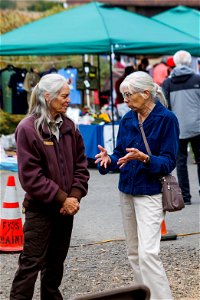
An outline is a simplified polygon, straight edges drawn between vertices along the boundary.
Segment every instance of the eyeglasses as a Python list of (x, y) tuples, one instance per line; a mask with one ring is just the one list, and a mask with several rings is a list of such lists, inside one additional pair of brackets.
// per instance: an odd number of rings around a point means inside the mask
[(123, 93), (122, 92), (122, 97), (127, 99), (131, 99), (129, 98), (134, 94), (127, 92)]

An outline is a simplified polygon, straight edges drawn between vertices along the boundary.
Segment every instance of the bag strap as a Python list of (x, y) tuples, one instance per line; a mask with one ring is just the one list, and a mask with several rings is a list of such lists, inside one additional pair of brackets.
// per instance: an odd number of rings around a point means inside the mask
[(148, 154), (151, 155), (152, 154), (148, 143), (146, 137), (143, 127), (142, 123), (139, 123), (139, 127), (141, 132), (144, 143)]
[[(144, 143), (148, 154), (150, 155), (152, 154), (148, 143), (146, 137), (143, 127), (142, 123), (139, 123), (139, 127), (141, 131)], [(163, 176), (159, 178), (161, 181), (165, 181), (165, 179), (166, 181), (165, 176)], [(171, 174), (172, 173), (168, 174), (171, 175)]]

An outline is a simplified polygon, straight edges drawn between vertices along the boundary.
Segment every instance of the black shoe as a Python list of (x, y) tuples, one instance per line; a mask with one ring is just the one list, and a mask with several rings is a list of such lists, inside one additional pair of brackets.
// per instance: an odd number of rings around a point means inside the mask
[(191, 201), (187, 201), (183, 203), (186, 205), (191, 205), (192, 204)]

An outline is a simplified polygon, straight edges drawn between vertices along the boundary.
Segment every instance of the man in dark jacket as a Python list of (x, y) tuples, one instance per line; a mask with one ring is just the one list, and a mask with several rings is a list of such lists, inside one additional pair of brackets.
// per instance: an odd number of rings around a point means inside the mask
[(189, 181), (187, 164), (188, 148), (190, 142), (197, 166), (199, 185), (200, 187), (200, 76), (194, 73), (193, 69), (190, 67), (192, 59), (190, 53), (182, 50), (175, 53), (173, 57), (176, 66), (169, 77), (163, 83), (162, 87), (169, 104), (169, 108), (174, 112), (178, 119), (180, 127), (179, 148), (177, 159), (177, 173), (179, 184), (181, 188), (185, 204), (191, 204), (191, 198)]

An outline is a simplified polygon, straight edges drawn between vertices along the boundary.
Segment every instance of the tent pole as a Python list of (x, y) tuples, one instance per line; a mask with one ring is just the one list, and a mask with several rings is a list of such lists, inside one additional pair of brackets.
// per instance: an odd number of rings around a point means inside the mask
[[(84, 108), (85, 104), (85, 93), (84, 89), (80, 92), (82, 92), (82, 108)], [(82, 55), (82, 67), (84, 63), (84, 55)]]
[(114, 121), (114, 109), (113, 92), (113, 70), (112, 72), (113, 68), (113, 57), (114, 53), (113, 49), (113, 45), (111, 43), (110, 59), (110, 91), (111, 95), (110, 93), (111, 106), (112, 122), (112, 130), (113, 146), (113, 151), (115, 147), (115, 138)]
[(100, 55), (97, 55), (97, 61), (98, 67), (97, 65), (98, 75), (98, 91), (99, 103), (100, 101), (100, 97), (101, 87), (101, 83), (100, 68)]

